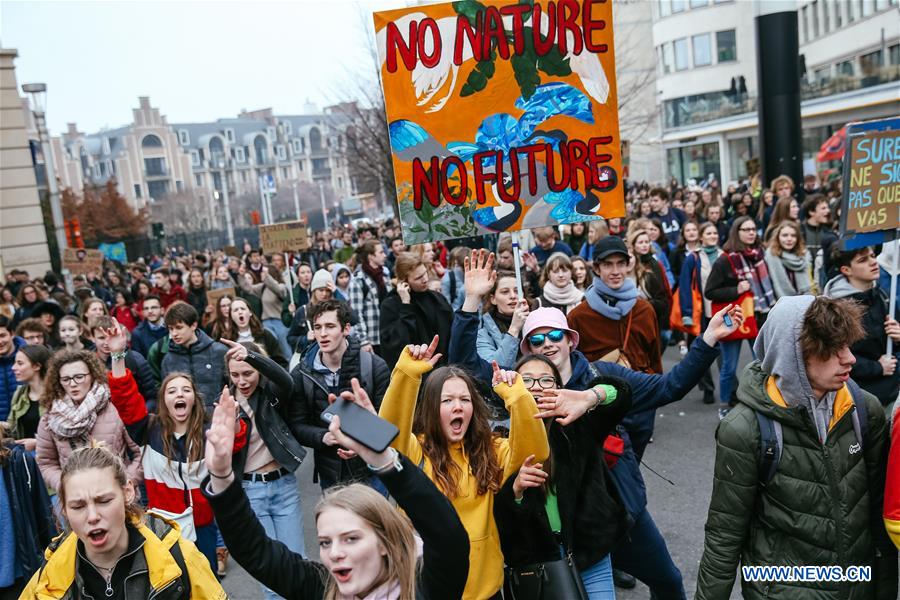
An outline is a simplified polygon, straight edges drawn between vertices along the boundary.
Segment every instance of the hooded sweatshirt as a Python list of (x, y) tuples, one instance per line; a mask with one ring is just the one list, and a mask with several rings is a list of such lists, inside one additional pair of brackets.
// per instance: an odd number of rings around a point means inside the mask
[(835, 392), (829, 392), (820, 400), (816, 399), (807, 375), (799, 340), (805, 314), (816, 297), (808, 295), (782, 298), (770, 312), (754, 343), (754, 352), (761, 365), (763, 371), (775, 378), (775, 383), (788, 407), (806, 406), (809, 410), (819, 435), (820, 441), (824, 441), (832, 415), (835, 396)]
[(338, 277), (342, 271), (346, 271), (352, 279), (352, 271), (345, 264), (337, 263), (333, 266), (332, 273), (333, 279), (338, 292), (340, 292), (345, 300), (349, 298), (349, 289), (350, 279), (347, 280), (347, 286), (341, 287), (338, 283)]

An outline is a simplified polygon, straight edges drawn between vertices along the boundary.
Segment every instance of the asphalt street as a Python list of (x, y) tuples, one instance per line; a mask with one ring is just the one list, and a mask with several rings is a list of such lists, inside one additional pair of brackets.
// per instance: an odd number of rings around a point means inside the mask
[[(695, 389), (682, 400), (658, 410), (653, 441), (646, 450), (642, 470), (647, 487), (650, 512), (663, 535), (674, 560), (683, 575), (688, 598), (692, 598), (696, 587), (697, 574), (703, 548), (703, 533), (712, 486), (712, 476), (715, 456), (714, 435), (718, 420), (716, 406), (703, 405), (699, 391)], [(307, 557), (318, 557), (313, 511), (321, 495), (318, 485), (312, 482), (312, 456), (311, 452), (297, 473), (302, 500)], [(230, 598), (240, 600), (257, 600), (263, 598), (259, 584), (243, 571), (234, 560), (230, 560), (228, 572), (223, 584)], [(618, 600), (645, 600), (650, 597), (648, 588), (641, 583), (633, 590), (616, 589)], [(676, 348), (669, 348), (664, 356), (664, 367), (668, 372), (680, 358)], [(749, 350), (745, 344), (742, 355), (741, 366), (750, 360)], [(714, 381), (718, 382), (718, 371), (714, 364), (712, 371)], [(739, 586), (735, 586), (732, 598), (740, 598)]]

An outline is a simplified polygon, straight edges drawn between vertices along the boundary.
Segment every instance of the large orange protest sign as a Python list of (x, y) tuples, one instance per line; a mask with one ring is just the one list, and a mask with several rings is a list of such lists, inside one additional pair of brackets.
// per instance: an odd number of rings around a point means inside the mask
[(403, 236), (407, 244), (620, 216), (624, 215), (611, 2), (604, 0), (573, 0), (522, 2), (511, 0), (469, 0), (374, 13), (374, 18)]

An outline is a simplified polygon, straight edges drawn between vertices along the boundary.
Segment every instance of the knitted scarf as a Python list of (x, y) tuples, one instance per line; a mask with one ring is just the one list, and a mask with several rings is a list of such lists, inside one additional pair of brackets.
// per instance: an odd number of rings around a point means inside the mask
[(378, 267), (371, 267), (368, 263), (368, 261), (364, 261), (361, 267), (363, 272), (369, 276), (376, 284), (379, 301), (383, 300), (387, 293), (386, 284), (384, 280), (384, 272), (382, 268)]
[(543, 295), (546, 300), (553, 304), (566, 307), (566, 312), (570, 311), (581, 302), (584, 296), (584, 292), (578, 289), (571, 280), (566, 287), (560, 288), (548, 281), (543, 287)]
[(58, 437), (68, 439), (83, 437), (89, 433), (95, 424), (98, 414), (106, 408), (110, 398), (109, 387), (96, 381), (82, 401), (76, 405), (72, 399), (67, 395), (60, 399), (54, 400), (50, 410), (47, 414), (48, 419), (47, 424), (49, 429)]
[(614, 290), (609, 288), (599, 277), (595, 277), (592, 285), (585, 291), (585, 296), (590, 307), (596, 312), (612, 320), (618, 321), (627, 316), (636, 303), (638, 296), (638, 291), (634, 281), (627, 278), (621, 288)]
[[(783, 251), (780, 257), (775, 255), (767, 250), (767, 263), (773, 285), (773, 289), (778, 290), (781, 295), (803, 295), (811, 292), (812, 284), (810, 279), (808, 259), (804, 256), (799, 256), (793, 253)], [(784, 292), (794, 290), (794, 294)]]
[(764, 251), (760, 248), (747, 247), (743, 252), (728, 252), (730, 262), (739, 280), (747, 280), (750, 284), (754, 299), (754, 310), (766, 314), (776, 302), (767, 266), (764, 260)]

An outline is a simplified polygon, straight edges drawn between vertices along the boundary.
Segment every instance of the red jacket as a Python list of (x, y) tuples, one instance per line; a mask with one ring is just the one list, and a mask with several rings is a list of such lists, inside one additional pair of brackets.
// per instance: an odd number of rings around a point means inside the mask
[(154, 288), (151, 293), (158, 296), (161, 301), (162, 308), (165, 309), (173, 303), (177, 301), (187, 301), (187, 294), (183, 287), (172, 284), (168, 292), (167, 292), (158, 287)]
[[(131, 436), (141, 445), (141, 462), (144, 472), (144, 481), (147, 492), (147, 505), (149, 509), (157, 508), (176, 513), (184, 512), (189, 504), (193, 506), (194, 526), (200, 527), (210, 524), (213, 519), (212, 510), (200, 490), (201, 483), (208, 473), (202, 458), (196, 461), (189, 461), (185, 436), (178, 438), (172, 434), (169, 445), (174, 455), (170, 460), (163, 451), (163, 435), (161, 423), (156, 415), (150, 416), (140, 394), (123, 393), (127, 390), (136, 390), (136, 384), (129, 370), (121, 379), (109, 375), (109, 383), (114, 403)], [(247, 444), (247, 424), (241, 419), (239, 432), (235, 435), (234, 453), (238, 452)], [(205, 435), (198, 443), (205, 444)], [(204, 427), (204, 435), (208, 426), (208, 422)]]
[(128, 306), (122, 307), (116, 306), (111, 310), (111, 314), (116, 320), (127, 328), (129, 332), (132, 332), (137, 326), (139, 322), (136, 312), (133, 306)]

